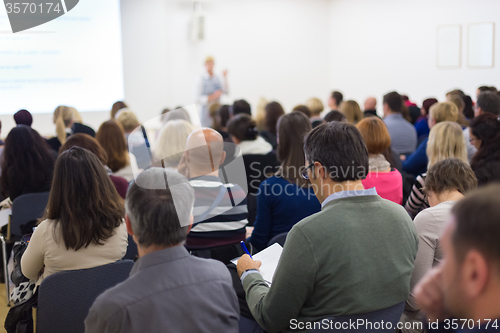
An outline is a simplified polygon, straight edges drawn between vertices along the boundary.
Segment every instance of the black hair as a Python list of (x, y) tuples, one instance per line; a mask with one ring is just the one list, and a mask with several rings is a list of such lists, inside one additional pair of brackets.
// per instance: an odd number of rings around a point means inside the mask
[(343, 100), (343, 94), (341, 92), (337, 91), (333, 91), (331, 94), (331, 98), (335, 100), (338, 107), (340, 104)]
[(246, 114), (239, 114), (231, 119), (228, 124), (228, 133), (232, 136), (241, 141), (251, 141), (256, 139), (258, 135), (258, 131), (256, 126), (256, 122)]
[(394, 112), (396, 112), (401, 113), (402, 111), (403, 102), (402, 98), (400, 94), (394, 91), (386, 94), (383, 98), (383, 104), (387, 103), (390, 109)]
[(249, 103), (246, 100), (242, 99), (241, 100), (237, 100), (233, 103), (232, 108), (232, 112), (234, 116), (238, 115), (239, 114), (246, 114), (250, 116), (251, 116), (251, 107)]
[(344, 115), (340, 112), (336, 110), (332, 110), (334, 111), (331, 111), (325, 115), (324, 120), (326, 122), (330, 122), (334, 121), (341, 122), (346, 122), (346, 119)]
[(477, 106), (480, 107), (483, 112), (486, 112), (491, 113), (496, 115), (500, 115), (500, 97), (498, 97), (496, 93), (491, 91), (484, 91), (479, 94), (477, 100)]

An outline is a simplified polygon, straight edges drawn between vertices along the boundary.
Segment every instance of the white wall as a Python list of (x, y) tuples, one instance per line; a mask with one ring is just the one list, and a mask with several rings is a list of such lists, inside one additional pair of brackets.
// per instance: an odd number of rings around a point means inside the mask
[[(379, 113), (381, 109), (381, 99), (385, 93), (394, 90), (407, 94), (420, 105), (424, 98), (435, 97), (439, 100), (444, 100), (446, 92), (456, 88), (461, 88), (474, 99), (476, 88), (481, 85), (493, 85), (500, 86), (500, 52), (495, 52), (495, 67), (491, 69), (468, 69), (467, 64), (467, 24), (481, 22), (495, 22), (497, 51), (500, 44), (500, 35), (498, 31), (500, 24), (500, 2), (496, 0), (418, 0), (332, 0), (330, 8), (330, 47), (329, 51), (330, 69), (329, 85), (333, 89), (338, 87), (344, 94), (345, 98), (357, 100), (360, 104), (370, 95), (376, 96), (379, 101)], [(458, 69), (437, 69), (436, 64), (437, 26), (446, 24), (462, 24), (462, 67)]]

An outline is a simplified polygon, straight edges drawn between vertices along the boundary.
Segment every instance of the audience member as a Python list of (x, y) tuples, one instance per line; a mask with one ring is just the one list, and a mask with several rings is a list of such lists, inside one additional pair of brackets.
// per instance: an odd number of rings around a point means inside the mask
[[(490, 332), (497, 331), (500, 317), (500, 308), (498, 294), (500, 294), (500, 276), (498, 270), (500, 263), (500, 243), (497, 238), (500, 233), (500, 200), (498, 194), (500, 190), (500, 186), (492, 185), (472, 193), (453, 207), (451, 217), (445, 228), (444, 234), (441, 238), (443, 253), (443, 259), (442, 264), (430, 271), (421, 281), (413, 291), (418, 305), (429, 321), (435, 322), (439, 319), (439, 327), (429, 331), (456, 332), (480, 331)], [(455, 323), (452, 318), (461, 323), (467, 322), (467, 330), (457, 325), (445, 326), (446, 322)]]
[(402, 111), (403, 102), (401, 96), (396, 92), (390, 92), (384, 96), (383, 101), (384, 117), (384, 121), (388, 129), (391, 139), (392, 149), (400, 154), (411, 154), (416, 149), (417, 143), (417, 136), (416, 131), (412, 124), (403, 118)]
[(340, 111), (334, 110), (329, 112), (325, 115), (323, 122), (328, 123), (333, 121), (340, 122), (347, 122), (347, 121), (344, 114), (343, 115)]
[(375, 97), (369, 97), (365, 100), (364, 105), (364, 117), (378, 116), (376, 111), (377, 101)]
[(177, 168), (186, 149), (186, 145), (188, 137), (196, 128), (190, 123), (184, 120), (172, 120), (167, 122), (160, 132), (155, 145), (154, 152), (155, 160), (160, 161), (163, 168), (171, 169), (177, 172)]
[(263, 97), (262, 96), (259, 100), (255, 109), (256, 110), (255, 115), (255, 119), (259, 132), (264, 130), (265, 128), (265, 117), (266, 115), (265, 108), (269, 101)]
[(139, 128), (140, 124), (134, 112), (128, 109), (122, 109), (116, 114), (115, 118), (117, 122), (121, 124), (123, 129), (125, 133), (125, 137), (127, 138), (133, 130), (134, 131), (138, 126)]
[(116, 101), (112, 106), (111, 112), (110, 113), (111, 119), (115, 119), (115, 116), (118, 111), (125, 108), (128, 108), (127, 104), (125, 102), (121, 101)]
[(25, 125), (31, 127), (33, 120), (31, 113), (28, 111), (23, 109), (21, 110), (20, 110), (14, 114), (14, 118), (16, 125)]
[(249, 103), (246, 100), (242, 99), (241, 100), (237, 100), (233, 102), (232, 109), (232, 115), (235, 116), (239, 114), (246, 114), (251, 117), (251, 107)]
[[(202, 257), (217, 259), (227, 264), (232, 259), (240, 255), (242, 251), (239, 242), (245, 240), (246, 234), (246, 226), (248, 222), (248, 213), (246, 197), (246, 193), (238, 183), (230, 183), (227, 171), (224, 176), (225, 183), (219, 177), (219, 170), (226, 157), (223, 147), (223, 140), (221, 135), (213, 129), (204, 128), (195, 131), (189, 136), (184, 154), (178, 168), (179, 173), (187, 177), (195, 192), (195, 200), (193, 213), (194, 217), (193, 227), (187, 236), (186, 245), (192, 254)], [(230, 179), (240, 182), (246, 187), (244, 176), (241, 180), (237, 176)], [(247, 117), (245, 114), (238, 117)]]
[(496, 94), (498, 90), (497, 89), (496, 87), (492, 86), (480, 86), (476, 91), (476, 97), (477, 97), (483, 92), (492, 92)]
[(148, 145), (143, 133), (144, 129), (139, 127), (141, 126), (134, 112), (128, 109), (121, 109), (115, 116), (117, 122), (120, 123), (124, 131), (127, 145), (129, 153), (133, 155), (136, 159), (138, 168), (145, 169), (151, 165), (151, 157)]
[[(444, 121), (436, 125), (431, 129), (427, 146), (426, 152), (428, 160), (428, 169), (441, 160), (452, 158), (457, 158), (467, 163), (467, 151), (461, 127), (456, 122)], [(406, 203), (405, 208), (413, 217), (422, 210), (429, 207), (429, 203), (424, 191), (425, 185), (426, 174), (424, 173), (416, 177), (411, 193)]]
[(312, 125), (312, 129), (322, 124), (323, 122), (321, 115), (324, 109), (324, 106), (320, 99), (314, 97), (307, 100), (306, 105), (309, 109), (311, 113), (310, 121)]
[(78, 133), (71, 136), (67, 139), (65, 143), (60, 149), (59, 153), (61, 154), (66, 151), (73, 147), (80, 147), (85, 149), (93, 153), (99, 159), (102, 164), (106, 168), (108, 175), (112, 182), (119, 195), (124, 199), (126, 195), (128, 187), (128, 181), (125, 179), (111, 174), (111, 170), (107, 166), (108, 160), (108, 156), (106, 152), (96, 139), (87, 134)]
[(478, 180), (479, 185), (484, 185), (491, 182), (500, 181), (500, 120), (498, 116), (490, 113), (486, 113), (476, 117), (472, 120), (470, 128), (470, 143), (474, 145), (477, 150), (477, 152), (472, 159), (471, 166), (475, 173)]
[[(418, 146), (416, 150), (411, 154), (408, 157), (402, 156), (403, 164), (403, 171), (415, 176), (426, 172), (428, 161), (426, 151), (427, 148), (428, 138), (425, 138)], [(436, 124), (445, 121), (458, 122), (459, 110), (453, 102), (443, 102), (441, 103), (436, 103), (430, 108), (428, 125), (430, 129)]]
[(91, 268), (121, 260), (126, 251), (128, 238), (125, 224), (123, 220), (124, 212), (123, 200), (119, 196), (101, 163), (94, 154), (80, 147), (74, 147), (61, 154), (55, 164), (53, 182), (46, 211), (39, 224), (34, 231), (27, 248), (21, 259), (21, 268), (23, 275), (32, 280), (36, 280), (37, 287), (48, 276), (61, 271)]
[(339, 111), (339, 108), (343, 100), (343, 95), (341, 92), (337, 91), (333, 91), (330, 95), (328, 99), (328, 106), (330, 109), (330, 111)]
[(280, 103), (274, 101), (269, 103), (265, 107), (265, 113), (264, 130), (259, 133), (265, 140), (271, 144), (274, 150), (278, 147), (277, 138), (277, 126), (278, 120), (281, 116), (285, 114), (284, 110)]
[(73, 115), (73, 109), (65, 106), (58, 106), (55, 110), (53, 116), (53, 121), (56, 126), (56, 137), (47, 140), (47, 142), (54, 151), (58, 152), (60, 148), (65, 142), (67, 137), (72, 134), (71, 128), (74, 122)]
[[(425, 191), (428, 197), (430, 208), (421, 211), (416, 217), (414, 221), (419, 238), (419, 243), (417, 255), (415, 261), (415, 267), (410, 284), (412, 291), (421, 278), (435, 266), (439, 265), (442, 260), (442, 249), (440, 240), (445, 224), (450, 218), (452, 208), (455, 203), (463, 198), (467, 191), (477, 188), (477, 180), (472, 170), (468, 164), (460, 159), (453, 158), (443, 160), (433, 165), (427, 173)], [(421, 318), (420, 312), (415, 300), (414, 294), (411, 291), (402, 318), (402, 322), (418, 322)], [(419, 330), (402, 329), (403, 332), (418, 332)]]
[(409, 121), (414, 125), (421, 114), (421, 110), (415, 103), (410, 101), (408, 96), (406, 95), (402, 95), (402, 97), (404, 104), (408, 109), (408, 111), (410, 119)]
[(401, 205), (403, 200), (403, 181), (401, 173), (397, 169), (393, 168), (384, 154), (390, 154), (391, 139), (388, 131), (383, 121), (377, 117), (368, 117), (358, 122), (357, 127), (365, 141), (369, 156), (369, 171), (366, 178), (362, 182), (365, 189), (375, 188), (380, 197), (394, 202)]
[[(0, 158), (1, 160), (1, 155), (3, 151), (4, 141), (0, 139)], [(0, 120), (0, 134), (1, 136), (2, 123)], [(1, 175), (1, 171), (0, 173)]]
[(438, 103), (438, 100), (434, 98), (429, 98), (425, 100), (424, 100), (422, 104), (421, 113), (421, 117), (416, 121), (415, 126), (414, 124), (417, 134), (417, 138), (419, 143), (421, 142), (428, 137), (430, 130), (428, 123), (429, 113), (430, 108), (435, 104)]
[(211, 120), (211, 124), (210, 127), (217, 130), (215, 127), (217, 126), (217, 120), (216, 118), (217, 112), (221, 106), (221, 104), (217, 102), (216, 103), (210, 104), (210, 106), (208, 108), (208, 113)]
[(162, 120), (164, 124), (172, 120), (184, 120), (190, 123), (192, 123), (191, 119), (188, 112), (184, 109), (184, 108), (180, 107), (175, 109), (168, 112), (169, 113), (164, 114), (164, 117), (162, 117)]
[(303, 113), (306, 117), (310, 118), (311, 116), (311, 111), (309, 109), (306, 105), (296, 105), (292, 110), (292, 112), (299, 112)]
[(29, 193), (42, 192), (50, 191), (54, 161), (54, 156), (48, 151), (50, 149), (44, 139), (35, 130), (28, 126), (24, 125), (18, 125), (10, 131), (5, 141), (4, 149), (2, 154), (0, 184), (4, 198), (10, 197), (10, 201), (14, 201), (18, 196)]
[(218, 110), (216, 114), (216, 118), (217, 128), (213, 128), (215, 129), (221, 134), (224, 140), (228, 142), (232, 142), (229, 133), (227, 133), (227, 125), (231, 117), (230, 110), (230, 106), (228, 105), (222, 105)]
[(271, 287), (267, 285), (258, 270), (261, 262), (255, 262), (246, 253), (238, 260), (237, 267), (246, 294), (249, 307), (254, 317), (263, 329), (273, 332), (289, 330), (292, 318), (299, 323), (317, 321), (326, 317), (366, 313), (390, 307), (405, 301), (409, 292), (409, 284), (418, 245), (417, 234), (412, 221), (402, 207), (378, 196), (375, 189), (364, 190), (361, 181), (366, 177), (369, 165), (368, 152), (359, 131), (351, 124), (332, 122), (317, 127), (306, 136), (304, 148), (307, 166), (304, 176), (310, 180), (317, 197), (322, 204), (322, 210), (294, 225), (289, 233)]
[(343, 102), (341, 107), (340, 110), (345, 116), (348, 123), (352, 124), (356, 124), (364, 118), (363, 113), (360, 108), (357, 102), (353, 100), (349, 100), (344, 102)]
[[(191, 256), (183, 245), (193, 220), (192, 212), (194, 199), (193, 189), (184, 177), (176, 173), (157, 168), (151, 168), (141, 173), (128, 192), (126, 203), (126, 223), (128, 232), (138, 245), (139, 259), (135, 264), (128, 279), (99, 296), (90, 310), (85, 323), (86, 332), (92, 333), (109, 332), (226, 332), (238, 333), (239, 314), (237, 301), (229, 273), (221, 263)], [(155, 184), (162, 184), (165, 188), (159, 188)]]
[(97, 133), (96, 138), (97, 140), (107, 153), (108, 157), (108, 166), (115, 176), (123, 177), (129, 182), (134, 179), (134, 174), (138, 174), (138, 168), (136, 158), (128, 152), (123, 129), (120, 124), (113, 120), (108, 120), (101, 125)]
[(96, 134), (93, 128), (83, 124), (83, 122), (82, 118), (80, 114), (75, 108), (71, 108), (73, 112), (73, 125), (71, 128), (71, 134), (81, 133), (89, 135), (93, 137), (95, 137)]
[(228, 125), (228, 131), (232, 138), (233, 142), (237, 145), (242, 156), (245, 167), (248, 187), (248, 218), (250, 225), (253, 225), (257, 211), (257, 202), (256, 195), (259, 189), (260, 183), (267, 178), (272, 175), (279, 166), (279, 163), (273, 150), (272, 145), (259, 136), (257, 131), (255, 122), (248, 115), (239, 115), (232, 118)]
[(465, 105), (463, 112), (463, 115), (467, 118), (465, 119), (472, 120), (474, 117), (474, 105), (472, 99), (469, 95), (465, 95), (463, 98)]
[(310, 121), (304, 114), (293, 112), (280, 117), (278, 125), (279, 143), (277, 152), (281, 167), (275, 175), (263, 181), (260, 185), (257, 195), (257, 212), (252, 235), (248, 240), (254, 247), (258, 251), (262, 250), (274, 236), (289, 231), (295, 223), (310, 215), (318, 212), (321, 208), (319, 202), (310, 186), (310, 182), (301, 177), (305, 162), (303, 147), (304, 137), (312, 128)]

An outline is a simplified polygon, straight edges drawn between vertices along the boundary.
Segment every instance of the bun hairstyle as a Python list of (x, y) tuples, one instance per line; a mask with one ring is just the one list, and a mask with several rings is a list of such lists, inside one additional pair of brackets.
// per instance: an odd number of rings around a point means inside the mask
[(231, 119), (228, 125), (228, 133), (240, 141), (252, 141), (256, 139), (258, 135), (258, 131), (256, 123), (251, 117), (246, 114), (238, 114)]
[(75, 109), (70, 107), (64, 106), (59, 106), (55, 109), (53, 117), (53, 121), (56, 126), (56, 130), (57, 138), (63, 146), (67, 137), (65, 129), (70, 125), (73, 120), (74, 114)]

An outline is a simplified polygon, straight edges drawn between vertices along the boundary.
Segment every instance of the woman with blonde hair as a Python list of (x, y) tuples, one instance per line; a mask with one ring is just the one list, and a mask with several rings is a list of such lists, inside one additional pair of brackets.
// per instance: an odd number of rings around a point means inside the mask
[(80, 114), (75, 108), (62, 105), (56, 108), (53, 115), (53, 122), (56, 126), (56, 136), (48, 140), (47, 141), (48, 145), (55, 151), (58, 153), (60, 148), (65, 142), (68, 136), (78, 133), (82, 133), (90, 135), (94, 137), (96, 132), (90, 127), (82, 124), (82, 119)]
[[(429, 138), (425, 138), (418, 146), (416, 150), (407, 157), (402, 154), (401, 158), (403, 161), (403, 171), (415, 176), (426, 172), (428, 164), (428, 157), (426, 153), (426, 150)], [(431, 106), (429, 110), (429, 114), (428, 125), (431, 130), (436, 124), (446, 121), (455, 122), (459, 121), (459, 109), (453, 102), (443, 102), (441, 103), (436, 103)]]
[(311, 116), (310, 121), (312, 125), (312, 129), (322, 124), (323, 122), (322, 118), (320, 116), (321, 112), (323, 112), (324, 108), (324, 106), (320, 99), (314, 97), (307, 100), (306, 105), (309, 109), (311, 113)]
[(356, 101), (352, 100), (344, 101), (341, 105), (340, 110), (346, 117), (348, 123), (356, 125), (358, 122), (362, 120), (364, 116), (362, 111), (361, 110), (359, 105)]
[(155, 146), (154, 153), (155, 159), (158, 161), (162, 160), (162, 166), (176, 171), (179, 163), (186, 148), (186, 143), (189, 136), (195, 129), (195, 126), (184, 120), (179, 119), (177, 120), (172, 120), (167, 122), (160, 132)]
[[(457, 158), (468, 164), (467, 150), (462, 130), (460, 126), (456, 122), (448, 121), (444, 121), (432, 127), (427, 144), (426, 151), (429, 163), (428, 168), (440, 161), (451, 158)], [(412, 191), (406, 203), (405, 208), (412, 216), (416, 216), (421, 210), (430, 207), (424, 192), (426, 174), (424, 173), (417, 176), (415, 184), (413, 186)]]

